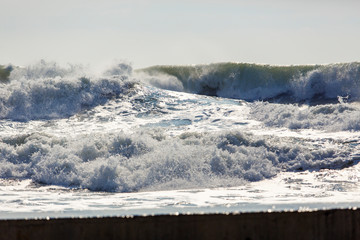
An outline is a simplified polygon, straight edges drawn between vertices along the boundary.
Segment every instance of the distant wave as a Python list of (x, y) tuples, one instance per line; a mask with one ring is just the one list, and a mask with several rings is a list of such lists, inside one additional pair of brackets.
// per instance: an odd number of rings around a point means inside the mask
[(77, 65), (70, 65), (62, 67), (53, 62), (41, 61), (35, 64), (25, 67), (0, 66), (0, 119), (10, 119), (20, 121), (25, 121), (39, 119), (51, 119), (68, 117), (82, 111), (105, 103), (110, 99), (116, 98), (126, 95), (128, 91), (133, 90), (136, 84), (150, 85), (163, 89), (230, 98), (242, 99), (248, 101), (264, 101), (284, 103), (307, 103), (312, 104), (338, 102), (338, 100), (351, 102), (360, 100), (360, 63), (343, 63), (326, 65), (300, 66), (276, 66), (240, 63), (218, 63), (206, 65), (188, 66), (156, 66), (144, 69), (133, 71), (131, 65), (123, 63), (118, 63), (99, 74), (91, 74), (89, 70)]
[(57, 63), (41, 61), (39, 63), (26, 67), (21, 68), (17, 67), (12, 71), (7, 81), (3, 82), (0, 91), (0, 119), (9, 119), (23, 121), (38, 119), (49, 119), (67, 117), (77, 113), (82, 110), (103, 104), (110, 99), (119, 96), (129, 90), (134, 86), (134, 82), (130, 78), (132, 71), (131, 66), (121, 63), (110, 68), (99, 76), (91, 75), (84, 70), (81, 66), (71, 65), (67, 67), (60, 67)]
[[(319, 101), (336, 101), (338, 97), (347, 97), (349, 101), (356, 101), (360, 100), (360, 63), (354, 62), (352, 63), (344, 63), (324, 65), (282, 66), (263, 65), (242, 63), (218, 63), (206, 65), (188, 66), (156, 66), (143, 69), (139, 71), (150, 75), (148, 82), (156, 86), (168, 89), (215, 96), (248, 100), (248, 101), (259, 100), (283, 102), (310, 102), (315, 103)], [(168, 77), (168, 81), (164, 80)]]

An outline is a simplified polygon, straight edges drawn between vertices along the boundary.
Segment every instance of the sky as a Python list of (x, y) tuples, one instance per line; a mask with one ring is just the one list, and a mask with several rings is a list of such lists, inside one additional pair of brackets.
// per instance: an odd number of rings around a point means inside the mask
[(115, 61), (126, 61), (132, 64), (135, 69), (155, 65), (183, 65), (222, 62), (242, 62), (280, 65), (321, 64), (360, 61), (360, 1), (356, 0), (237, 0), (180, 0), (51, 0), (1, 0), (0, 29), (0, 64), (29, 65), (42, 59), (61, 63), (100, 65)]

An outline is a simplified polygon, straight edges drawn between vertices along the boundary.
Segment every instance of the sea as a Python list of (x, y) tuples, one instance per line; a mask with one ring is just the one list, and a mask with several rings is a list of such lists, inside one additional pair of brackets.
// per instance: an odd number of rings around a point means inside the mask
[(8, 66), (0, 82), (0, 219), (23, 219), (79, 217), (128, 216), (138, 215), (224, 213), (287, 211), (313, 211), (324, 209), (360, 207), (360, 62), (319, 65), (303, 65), (281, 66), (246, 63), (217, 63), (198, 65), (166, 65), (135, 69), (127, 62), (119, 61), (100, 69), (85, 65), (71, 64), (62, 65), (56, 62), (42, 60), (27, 66)]

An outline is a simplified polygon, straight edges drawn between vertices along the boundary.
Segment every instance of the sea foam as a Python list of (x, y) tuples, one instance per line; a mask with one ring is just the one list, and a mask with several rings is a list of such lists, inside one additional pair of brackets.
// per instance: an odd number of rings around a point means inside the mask
[(296, 104), (282, 104), (262, 102), (256, 102), (251, 105), (251, 116), (255, 119), (263, 122), (267, 127), (285, 127), (291, 129), (315, 129), (335, 132), (342, 131), (360, 131), (360, 107), (358, 103), (344, 103), (344, 102), (336, 104), (324, 104), (312, 106), (306, 106), (300, 107)]
[[(329, 168), (341, 169), (357, 162), (351, 155), (357, 151), (358, 144), (329, 138), (283, 137), (264, 133), (251, 135), (250, 131), (261, 132), (264, 128), (313, 129), (332, 131), (355, 131), (359, 130), (358, 81), (358, 63), (329, 65), (325, 66), (279, 67), (239, 64), (222, 64), (199, 67), (191, 67), (155, 68), (156, 73), (133, 73), (131, 66), (120, 62), (99, 75), (92, 75), (81, 67), (62, 68), (52, 63), (41, 62), (27, 68), (16, 68), (11, 74), (9, 82), (1, 83), (0, 93), (0, 115), (3, 133), (0, 139), (0, 178), (11, 179), (29, 179), (38, 184), (50, 184), (101, 191), (129, 192), (151, 190), (237, 186), (249, 182), (258, 181), (275, 176), (282, 171), (299, 171)], [(204, 94), (251, 99), (249, 102), (203, 96), (176, 93), (143, 86), (147, 84), (178, 91), (192, 91)], [(132, 128), (123, 130), (123, 125)], [(338, 103), (330, 104), (330, 100)]]
[(10, 76), (10, 82), (2, 84), (0, 91), (0, 119), (8, 119), (24, 121), (39, 119), (50, 119), (66, 117), (73, 115), (85, 109), (106, 103), (110, 99), (119, 97), (123, 94), (132, 89), (135, 83), (130, 77), (132, 70), (131, 66), (121, 63), (109, 69), (99, 76), (92, 75), (86, 72), (82, 67), (69, 65), (67, 68), (60, 67), (55, 63), (48, 63), (42, 60), (40, 63), (24, 68), (18, 68), (14, 69)]
[(111, 191), (126, 192), (150, 190), (178, 189), (200, 187), (219, 187), (240, 185), (250, 181), (257, 181), (275, 176), (280, 171), (289, 171), (308, 170), (326, 168), (342, 168), (354, 163), (350, 156), (351, 146), (334, 144), (325, 148), (320, 144), (315, 144), (302, 139), (257, 136), (236, 131), (213, 133), (185, 133), (181, 135), (172, 137), (164, 135), (160, 137), (142, 131), (131, 134), (117, 133), (103, 135), (90, 133), (75, 137), (59, 137), (38, 132), (31, 134), (11, 136), (2, 138), (0, 142), (0, 178), (31, 179), (36, 183), (60, 185), (68, 187), (85, 188), (98, 191)]

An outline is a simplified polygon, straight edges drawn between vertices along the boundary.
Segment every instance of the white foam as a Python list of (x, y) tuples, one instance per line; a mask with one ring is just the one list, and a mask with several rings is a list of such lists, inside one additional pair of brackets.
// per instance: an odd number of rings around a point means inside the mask
[[(134, 81), (130, 80), (131, 67), (124, 64), (120, 64), (104, 73), (107, 77), (88, 76), (79, 68), (71, 66), (67, 68), (58, 67), (55, 63), (47, 63), (43, 61), (38, 64), (27, 68), (18, 68), (12, 72), (10, 83), (2, 84), (0, 98), (0, 119), (8, 119), (24, 121), (40, 119), (54, 119), (68, 117), (77, 113), (82, 110), (106, 103), (109, 99), (114, 98), (126, 93), (130, 89), (134, 86)], [(114, 75), (108, 76), (109, 72)]]
[(70, 187), (87, 188), (93, 190), (116, 191), (124, 192), (151, 189), (155, 190), (184, 188), (205, 187), (235, 186), (245, 181), (257, 181), (272, 177), (284, 170), (299, 170), (329, 168), (342, 168), (353, 162), (351, 155), (357, 145), (357, 141), (351, 144), (326, 139), (320, 142), (306, 139), (269, 136), (259, 136), (244, 134), (236, 130), (213, 133), (205, 133), (185, 132), (181, 135), (171, 136), (142, 130), (141, 132), (126, 133), (86, 134), (59, 137), (46, 133), (36, 133), (19, 135), (3, 138), (0, 144), (0, 154), (1, 164), (0, 177), (5, 178), (29, 178), (39, 183), (52, 184)]
[(360, 130), (360, 105), (357, 103), (348, 103), (328, 104), (312, 106), (306, 106), (300, 107), (296, 104), (278, 104), (259, 102), (255, 102), (251, 108), (251, 116), (260, 121), (264, 122), (266, 126), (279, 128), (283, 127), (291, 129), (313, 129), (324, 130), (333, 132), (340, 131), (356, 131)]
[[(0, 111), (2, 118), (0, 122), (0, 178), (4, 179), (0, 188), (0, 211), (35, 211), (98, 210), (124, 209), (163, 208), (170, 206), (184, 208), (188, 206), (201, 207), (227, 206), (233, 210), (244, 204), (271, 204), (313, 202), (329, 203), (333, 198), (346, 203), (358, 198), (358, 165), (360, 149), (359, 118), (360, 109), (358, 103), (345, 100), (345, 96), (341, 97), (339, 103), (318, 105), (279, 104), (263, 102), (248, 102), (158, 89), (144, 84), (149, 83), (163, 88), (182, 91), (178, 81), (163, 79), (146, 79), (142, 82), (131, 74), (131, 66), (118, 64), (99, 76), (78, 76), (72, 71), (57, 70), (47, 73), (43, 68), (13, 79), (1, 89)], [(278, 90), (268, 87), (249, 90), (249, 94), (256, 97), (271, 96)], [(312, 97), (320, 92), (315, 90), (309, 95), (298, 95), (299, 99)], [(336, 96), (332, 89), (327, 97)], [(356, 97), (356, 92), (351, 92), (350, 98)], [(340, 94), (350, 93), (344, 88)], [(296, 91), (300, 84), (292, 86)], [(230, 89), (232, 83), (222, 90)], [(307, 79), (314, 79), (310, 73)]]
[(301, 173), (285, 172), (278, 174), (277, 177), (259, 182), (254, 182), (231, 188), (204, 188), (200, 189), (129, 193), (115, 193), (93, 192), (82, 190), (71, 189), (55, 186), (36, 186), (29, 180), (18, 181), (10, 180), (0, 180), (0, 218), (16, 218), (33, 217), (38, 215), (55, 217), (80, 215), (81, 216), (108, 215), (113, 216), (120, 215), (155, 214), (179, 212), (183, 213), (192, 212), (198, 213), (202, 211), (207, 212), (222, 212), (273, 211), (290, 210), (340, 208), (359, 207), (357, 200), (360, 196), (359, 178), (360, 174), (359, 164), (350, 168), (339, 170), (306, 171)]

